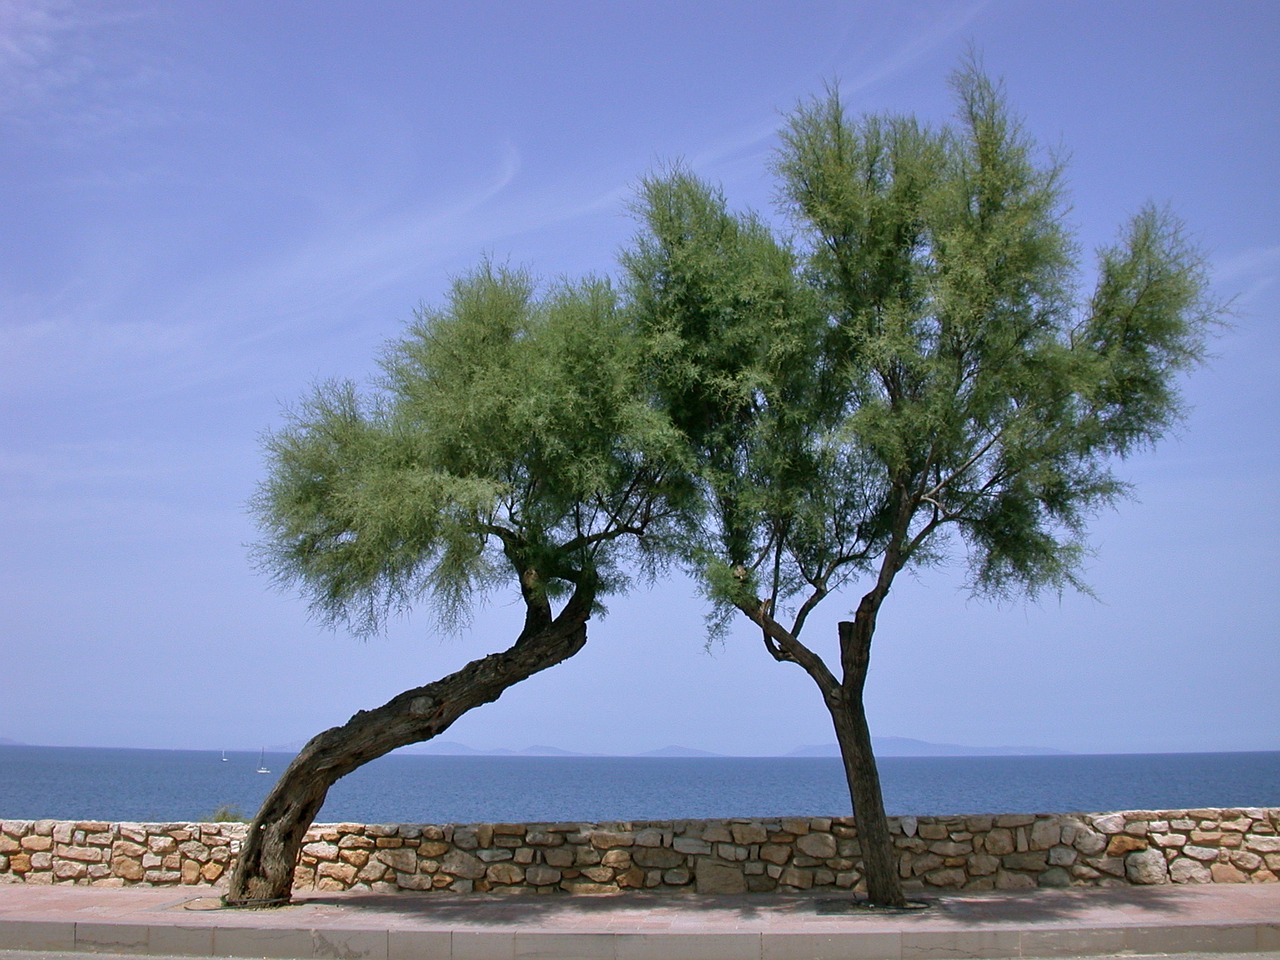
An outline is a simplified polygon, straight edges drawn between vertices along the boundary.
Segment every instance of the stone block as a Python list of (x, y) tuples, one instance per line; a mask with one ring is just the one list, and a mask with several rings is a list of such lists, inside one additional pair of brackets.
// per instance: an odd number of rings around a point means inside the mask
[(66, 860), (59, 860), (53, 864), (53, 872), (55, 877), (62, 881), (82, 879), (88, 877), (88, 865), (82, 862)]
[(635, 834), (635, 845), (642, 847), (658, 847), (663, 846), (664, 836), (662, 830), (655, 828), (647, 828), (639, 831)]
[(487, 869), (485, 876), (490, 882), (508, 885), (519, 883), (525, 878), (525, 870), (517, 864), (504, 862), (490, 865)]
[(915, 876), (919, 876), (925, 873), (941, 868), (943, 865), (943, 859), (935, 854), (925, 854), (920, 856), (913, 858), (911, 862), (911, 874)]
[(1056, 866), (1071, 866), (1076, 860), (1078, 855), (1076, 850), (1072, 847), (1064, 845), (1053, 846), (1049, 851), (1048, 858), (1049, 864)]
[(840, 838), (838, 844), (838, 852), (840, 857), (851, 857), (856, 858), (861, 856), (862, 851), (859, 841), (855, 839), (845, 838)]
[(701, 857), (696, 860), (694, 874), (697, 893), (702, 894), (734, 894), (747, 892), (745, 875), (740, 864), (729, 863), (708, 857)]
[(1106, 848), (1106, 856), (1111, 857), (1120, 857), (1133, 852), (1146, 850), (1149, 846), (1148, 840), (1125, 834), (1116, 834), (1111, 836)]
[(525, 872), (526, 882), (534, 886), (546, 886), (559, 883), (562, 877), (562, 870), (539, 864), (528, 866)]
[(1185, 856), (1199, 861), (1210, 862), (1218, 860), (1219, 856), (1219, 849), (1215, 847), (1211, 848), (1193, 844), (1188, 844), (1183, 847), (1181, 852)]
[(680, 853), (692, 855), (709, 855), (712, 850), (711, 844), (704, 840), (684, 836), (674, 838), (672, 848)]
[[(661, 869), (670, 869), (685, 865), (686, 857), (682, 854), (672, 849), (660, 847), (654, 848), (634, 848), (631, 857), (635, 863), (643, 867)], [(743, 852), (743, 857), (725, 858), (736, 860), (745, 859), (745, 849), (739, 847)], [(733, 845), (721, 844), (718, 847), (730, 847)], [(610, 851), (613, 853), (622, 851)]]
[(323, 862), (317, 866), (317, 877), (333, 879), (341, 884), (344, 889), (349, 886), (355, 881), (358, 871), (354, 866), (345, 863)]
[(836, 839), (832, 834), (819, 832), (803, 835), (798, 837), (795, 844), (798, 851), (808, 856), (820, 859), (836, 857), (838, 850)]
[(1123, 832), (1125, 821), (1123, 814), (1117, 813), (1104, 815), (1104, 816), (1093, 818), (1093, 826), (1100, 832), (1109, 836)]
[(1080, 825), (1076, 829), (1072, 844), (1077, 851), (1086, 856), (1094, 856), (1103, 852), (1107, 845), (1107, 836), (1102, 833), (1086, 826)]
[(1239, 883), (1248, 882), (1249, 876), (1230, 863), (1213, 863), (1209, 868), (1213, 883)]
[[(429, 875), (401, 873), (397, 872), (395, 876), (395, 883), (396, 887), (403, 890), (424, 891), (432, 889), (436, 886), (435, 878)], [(467, 884), (470, 891), (470, 880), (455, 880), (452, 884)], [(447, 882), (451, 878), (445, 878)]]
[(397, 848), (393, 849), (381, 849), (377, 851), (376, 858), (398, 873), (412, 874), (417, 872), (418, 858), (417, 851), (410, 849)]
[(1124, 860), (1126, 877), (1132, 883), (1142, 885), (1164, 884), (1169, 881), (1167, 862), (1161, 851), (1154, 849), (1146, 849), (1128, 853)]
[(441, 859), (441, 869), (453, 876), (473, 880), (479, 879), (485, 876), (487, 867), (478, 857), (464, 850), (454, 850)]
[(1038, 886), (1052, 888), (1063, 888), (1071, 886), (1071, 876), (1065, 868), (1060, 866), (1054, 866), (1047, 870), (1038, 877)]
[(803, 890), (811, 889), (814, 884), (814, 871), (804, 868), (792, 867), (784, 869), (778, 879), (779, 884)]
[(997, 827), (1004, 828), (1012, 828), (1029, 826), (1035, 822), (1036, 818), (1034, 815), (1020, 814), (1008, 814), (995, 817), (995, 823)]
[(953, 867), (934, 870), (924, 875), (924, 880), (932, 886), (957, 888), (963, 886), (967, 878), (963, 869)]
[(211, 861), (206, 863), (202, 866), (200, 871), (201, 877), (206, 883), (213, 884), (221, 877), (225, 869), (222, 863)]
[(591, 833), (591, 845), (599, 850), (604, 850), (619, 847), (629, 847), (634, 845), (635, 838), (633, 833), (616, 831), (598, 830)]
[(996, 857), (985, 854), (977, 854), (968, 858), (968, 872), (974, 876), (985, 876), (995, 874), (1000, 867), (1000, 860)]
[(575, 852), (571, 847), (564, 847), (548, 848), (543, 851), (543, 858), (546, 864), (559, 868), (564, 868), (573, 865), (575, 858)]
[(531, 846), (549, 847), (562, 845), (566, 842), (563, 834), (540, 829), (530, 829), (525, 836), (525, 843)]
[(108, 852), (102, 848), (94, 847), (67, 845), (58, 845), (56, 851), (58, 857), (65, 860), (73, 860), (86, 863), (101, 862), (108, 859)]
[(765, 844), (760, 847), (759, 854), (759, 858), (764, 861), (775, 864), (784, 864), (790, 859), (792, 851), (789, 846), (781, 844)]
[(1028, 874), (1022, 873), (1015, 873), (1002, 870), (995, 875), (995, 888), (1001, 890), (1028, 890), (1036, 888), (1037, 884), (1035, 878)]
[(1212, 876), (1209, 869), (1202, 863), (1186, 857), (1178, 857), (1169, 863), (1169, 875), (1172, 882), (1177, 883), (1205, 883), (1212, 882)]
[(1002, 865), (1009, 870), (1020, 870), (1033, 871), (1038, 873), (1043, 871), (1048, 866), (1048, 856), (1046, 851), (1033, 851), (1008, 854), (1002, 858)]
[(768, 842), (768, 833), (764, 826), (758, 822), (735, 823), (730, 826), (734, 844), (747, 846), (754, 844), (762, 844)]
[(588, 881), (572, 880), (565, 880), (560, 886), (564, 891), (575, 894), (605, 894), (618, 892), (619, 886), (613, 883), (597, 883)]
[(1117, 877), (1123, 877), (1125, 873), (1123, 858), (1104, 857), (1086, 858), (1086, 864), (1102, 873)]
[[(732, 836), (727, 825), (721, 822), (709, 822), (704, 827), (702, 833), (702, 839), (709, 843), (727, 843), (732, 842)], [(807, 821), (805, 821), (806, 825), (807, 831)]]
[(317, 860), (332, 861), (337, 859), (339, 849), (336, 843), (318, 842), (305, 844), (302, 849), (303, 854), (309, 856), (316, 858)]
[(1032, 850), (1046, 850), (1061, 843), (1062, 827), (1057, 821), (1046, 819), (1040, 819), (1031, 825), (1029, 840)]
[(17, 853), (10, 856), (9, 861), (9, 869), (12, 873), (21, 875), (30, 872), (32, 868), (31, 855), (24, 853)]
[(997, 856), (1012, 853), (1015, 847), (1013, 834), (1008, 828), (996, 827), (987, 834), (984, 842), (985, 852)]

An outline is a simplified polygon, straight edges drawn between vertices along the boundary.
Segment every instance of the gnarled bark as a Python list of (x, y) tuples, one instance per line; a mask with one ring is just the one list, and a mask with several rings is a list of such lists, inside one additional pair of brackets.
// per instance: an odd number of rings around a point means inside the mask
[(593, 592), (579, 587), (558, 617), (551, 618), (544, 603), (531, 603), (524, 631), (509, 649), (475, 660), (446, 678), (406, 691), (374, 710), (360, 711), (343, 725), (322, 732), (306, 744), (269, 793), (249, 829), (223, 901), (232, 906), (268, 906), (287, 903), (303, 838), (323, 804), (329, 788), (341, 777), (396, 748), (436, 737), (467, 711), (498, 698), (508, 687), (577, 653), (585, 645)]
[[(862, 695), (866, 672), (864, 656), (861, 668), (845, 680), (845, 696), (839, 697), (838, 706), (829, 704), (854, 809), (854, 814), (862, 855), (868, 900), (875, 905), (901, 908), (907, 905), (898, 874), (892, 839), (888, 827), (881, 787)], [(855, 623), (842, 622), (838, 624), (842, 649), (856, 643)]]

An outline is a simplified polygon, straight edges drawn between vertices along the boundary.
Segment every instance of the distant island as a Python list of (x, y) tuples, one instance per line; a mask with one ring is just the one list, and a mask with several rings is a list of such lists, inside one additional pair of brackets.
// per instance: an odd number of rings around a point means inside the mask
[[(1069, 755), (1069, 751), (1048, 748), (1027, 746), (1004, 746), (982, 747), (945, 743), (935, 743), (912, 738), (894, 737), (873, 738), (873, 747), (878, 757), (934, 757), (957, 756), (1030, 756)], [(840, 755), (838, 746), (833, 743), (801, 747), (786, 754), (790, 757), (836, 757)]]
[[(886, 737), (873, 740), (877, 756), (884, 757), (1003, 756), (1067, 755), (1070, 751), (1028, 746), (1008, 746), (980, 747), (946, 743), (935, 743), (911, 738)], [(566, 757), (612, 756), (616, 754), (592, 754), (569, 751), (550, 746), (536, 745), (517, 750), (507, 748), (481, 749), (456, 741), (434, 740), (402, 748), (396, 752), (420, 755), (456, 756)], [(663, 758), (711, 758), (733, 756), (680, 745), (668, 745), (660, 748), (626, 756)], [(839, 757), (839, 747), (834, 743), (799, 747), (779, 756), (801, 758), (820, 757)]]
[[(473, 747), (465, 743), (447, 740), (434, 740), (404, 747), (395, 752), (403, 754), (438, 756), (515, 757), (572, 757), (617, 756), (648, 758), (710, 758), (740, 756), (736, 754), (725, 754), (674, 744), (636, 754), (610, 754), (577, 752), (546, 745), (532, 745), (521, 749), (499, 748), (486, 749)], [(936, 743), (917, 739), (891, 736), (872, 740), (878, 757), (1017, 756), (1055, 756), (1070, 755), (1070, 751), (1030, 746), (1003, 746), (983, 747), (946, 743)], [(795, 758), (834, 758), (840, 756), (836, 743), (799, 746), (784, 754), (772, 755)], [(267, 754), (297, 754), (306, 741), (296, 741), (291, 743), (267, 746)], [(0, 746), (25, 747), (34, 745), (6, 737), (0, 737)]]

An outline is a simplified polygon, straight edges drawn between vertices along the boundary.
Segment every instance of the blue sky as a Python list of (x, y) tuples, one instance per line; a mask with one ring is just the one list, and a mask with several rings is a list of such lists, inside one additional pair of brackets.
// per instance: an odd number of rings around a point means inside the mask
[[(896, 587), (881, 616), (867, 695), (874, 733), (977, 745), (1026, 744), (1089, 752), (1280, 749), (1277, 573), (1280, 241), (1280, 6), (1258, 3), (267, 3), (0, 1), (0, 738), (55, 745), (245, 748), (296, 741), (510, 642), (517, 612), (499, 597), (462, 637), (437, 636), (428, 616), (411, 617), (369, 642), (323, 629), (251, 567), (246, 546), (257, 536), (244, 507), (263, 471), (260, 436), (315, 379), (370, 376), (381, 344), (485, 254), (527, 266), (544, 277), (614, 272), (616, 254), (635, 229), (625, 209), (638, 176), (676, 158), (723, 185), (734, 204), (773, 213), (768, 165), (782, 113), (836, 79), (853, 111), (910, 111), (938, 124), (952, 111), (946, 78), (972, 43), (1041, 144), (1070, 157), (1071, 218), (1085, 253), (1112, 239), (1124, 218), (1147, 199), (1172, 206), (1207, 253), (1217, 294), (1235, 298), (1234, 326), (1214, 343), (1214, 361), (1185, 383), (1193, 413), (1176, 438), (1122, 466), (1139, 499), (1097, 520), (1089, 578), (1098, 595), (994, 606), (966, 598), (958, 564)], [(463, 719), (446, 736), (479, 747), (542, 745), (627, 754), (675, 743), (727, 753), (768, 754), (833, 740), (815, 688), (799, 670), (774, 663), (745, 624), (723, 646), (704, 653), (701, 603), (678, 578), (614, 603), (580, 655)], [(829, 599), (806, 631), (826, 651), (853, 596)]]

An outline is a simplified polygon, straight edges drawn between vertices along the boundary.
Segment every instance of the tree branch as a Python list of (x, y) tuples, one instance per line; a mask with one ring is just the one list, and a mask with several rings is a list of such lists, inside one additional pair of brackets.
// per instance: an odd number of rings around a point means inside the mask
[(782, 662), (792, 662), (802, 667), (818, 686), (826, 699), (839, 695), (840, 685), (820, 656), (806, 646), (793, 634), (772, 618), (771, 605), (766, 601), (757, 601), (753, 607), (750, 603), (737, 604), (738, 608), (761, 629), (766, 647), (774, 658)]

